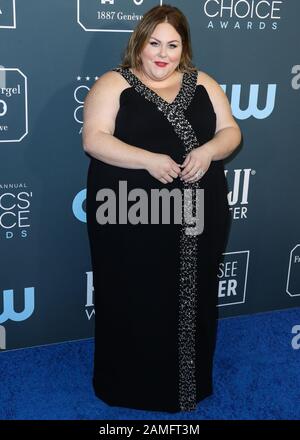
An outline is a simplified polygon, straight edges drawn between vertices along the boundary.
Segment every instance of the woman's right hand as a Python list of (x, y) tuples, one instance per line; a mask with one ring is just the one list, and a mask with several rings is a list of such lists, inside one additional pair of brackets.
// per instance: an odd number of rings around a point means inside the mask
[(152, 176), (158, 180), (163, 183), (173, 182), (174, 178), (177, 178), (181, 171), (181, 164), (177, 164), (169, 155), (157, 153), (153, 153), (147, 158), (147, 162), (145, 168)]

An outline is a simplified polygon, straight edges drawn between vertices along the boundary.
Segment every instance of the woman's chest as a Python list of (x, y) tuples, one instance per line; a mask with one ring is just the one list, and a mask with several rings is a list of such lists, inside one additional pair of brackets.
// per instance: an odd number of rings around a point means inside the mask
[[(174, 142), (181, 143), (181, 141), (176, 134), (174, 128), (163, 112), (159, 110), (157, 104), (148, 100), (133, 88), (128, 88), (122, 94), (120, 98), (120, 108), (116, 118), (115, 131), (114, 135), (127, 142), (137, 146), (137, 143), (155, 144), (160, 146), (169, 143), (174, 144)], [(193, 128), (199, 143), (203, 143), (212, 138), (215, 132), (216, 124), (216, 116), (206, 90), (201, 86), (197, 86), (194, 96), (188, 108), (184, 111), (184, 115)]]

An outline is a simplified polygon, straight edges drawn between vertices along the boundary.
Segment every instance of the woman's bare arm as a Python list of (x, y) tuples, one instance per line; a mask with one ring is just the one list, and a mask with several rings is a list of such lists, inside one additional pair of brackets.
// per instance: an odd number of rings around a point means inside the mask
[(212, 102), (216, 116), (216, 130), (214, 138), (212, 139), (202, 147), (211, 153), (212, 160), (217, 160), (224, 159), (231, 155), (234, 150), (239, 146), (242, 138), (242, 134), (240, 129), (232, 114), (230, 104), (226, 95), (220, 85), (209, 75), (204, 72), (200, 72), (198, 76), (198, 84), (200, 79), (205, 86)]
[(124, 88), (124, 81), (117, 72), (110, 71), (101, 76), (92, 87), (87, 96), (84, 102), (82, 139), (83, 141), (83, 149), (91, 156), (106, 163), (116, 166), (135, 169), (144, 169), (147, 161), (153, 153), (147, 150), (130, 145), (118, 139), (113, 135), (115, 127), (115, 121), (119, 108), (119, 98), (120, 94)]

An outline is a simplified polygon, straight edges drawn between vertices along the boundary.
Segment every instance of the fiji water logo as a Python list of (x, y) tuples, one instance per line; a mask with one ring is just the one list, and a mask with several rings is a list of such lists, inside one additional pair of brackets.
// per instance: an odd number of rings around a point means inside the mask
[(286, 289), (286, 293), (291, 297), (293, 297), (300, 296), (300, 244), (296, 244), (290, 252), (288, 271)]
[(251, 180), (256, 174), (256, 170), (250, 168), (246, 169), (225, 170), (225, 175), (227, 179), (230, 190), (231, 189), (228, 193), (228, 200), (229, 208), (232, 214), (232, 218), (235, 220), (241, 219), (239, 220), (248, 219), (248, 206), (249, 190), (251, 186)]

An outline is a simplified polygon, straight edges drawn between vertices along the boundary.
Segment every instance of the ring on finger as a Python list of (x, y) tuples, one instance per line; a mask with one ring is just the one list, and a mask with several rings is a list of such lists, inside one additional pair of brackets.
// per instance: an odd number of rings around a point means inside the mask
[(200, 169), (195, 173), (194, 177), (195, 179), (199, 179), (199, 178), (203, 177), (204, 173), (205, 172), (201, 169)]

